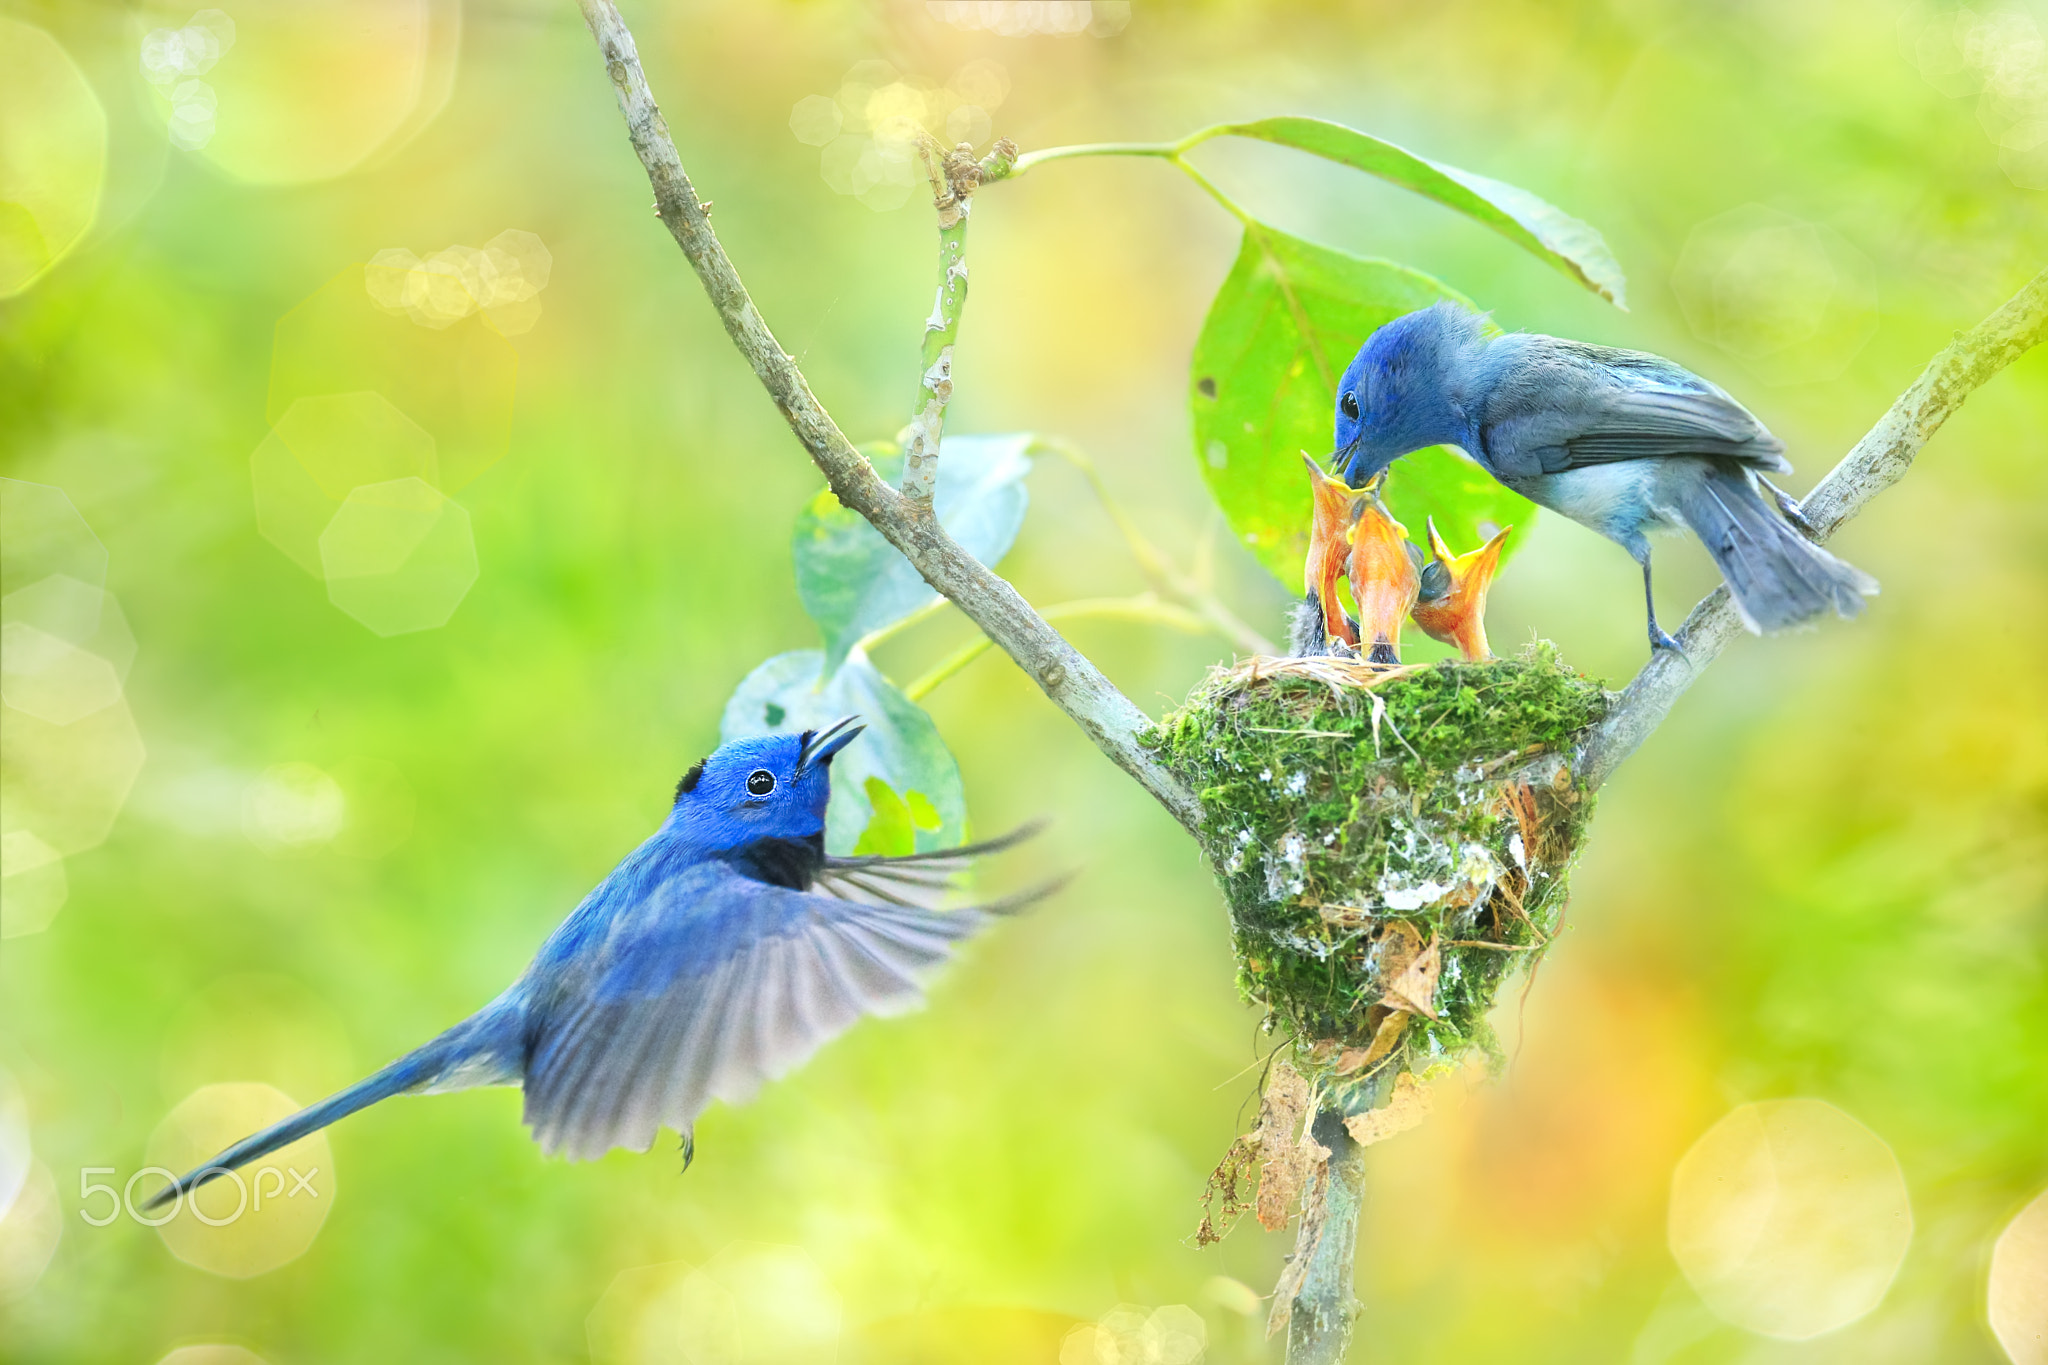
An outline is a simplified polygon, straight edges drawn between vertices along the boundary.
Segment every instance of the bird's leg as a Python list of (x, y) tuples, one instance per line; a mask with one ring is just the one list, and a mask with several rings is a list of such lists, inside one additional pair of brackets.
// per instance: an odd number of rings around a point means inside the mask
[(1819, 530), (1804, 514), (1797, 499), (1762, 475), (1757, 473), (1756, 479), (1771, 495), (1781, 515), (1810, 541), (1819, 541)]
[(1684, 656), (1683, 648), (1675, 638), (1659, 627), (1656, 617), (1649, 556), (1645, 556), (1641, 559), (1648, 621), (1648, 639), (1653, 650), (1667, 649)]

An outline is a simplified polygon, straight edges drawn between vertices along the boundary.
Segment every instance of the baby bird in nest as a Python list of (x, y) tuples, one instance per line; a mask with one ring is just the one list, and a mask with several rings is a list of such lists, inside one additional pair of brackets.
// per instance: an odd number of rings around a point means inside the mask
[[(1428, 528), (1432, 548), (1428, 557), (1408, 539), (1405, 527), (1393, 517), (1383, 501), (1384, 471), (1356, 490), (1325, 472), (1304, 452), (1312, 488), (1312, 514), (1302, 602), (1295, 608), (1291, 638), (1293, 656), (1365, 657), (1373, 663), (1398, 664), (1401, 622), (1407, 616), (1434, 639), (1456, 646), (1469, 662), (1491, 658), (1482, 622), (1487, 593), (1498, 567), (1507, 529), (1470, 554), (1453, 556), (1431, 519)], [(1339, 580), (1348, 581), (1360, 610), (1357, 619), (1346, 613), (1336, 588)]]

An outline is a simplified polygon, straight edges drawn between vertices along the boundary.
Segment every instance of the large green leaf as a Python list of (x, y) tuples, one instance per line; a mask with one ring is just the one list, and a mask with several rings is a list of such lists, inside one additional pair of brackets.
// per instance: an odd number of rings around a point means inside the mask
[[(1359, 258), (1257, 225), (1248, 228), (1238, 258), (1211, 306), (1195, 348), (1190, 381), (1195, 452), (1210, 488), (1240, 540), (1292, 591), (1300, 591), (1312, 505), (1302, 451), (1326, 461), (1334, 442), (1335, 381), (1366, 336), (1392, 318), (1444, 299), (1470, 303), (1434, 278), (1387, 261)], [(1397, 461), (1386, 492), (1390, 508), (1420, 541), (1425, 517), (1433, 516), (1455, 550), (1472, 548), (1484, 523), (1518, 528), (1505, 549), (1511, 553), (1533, 521), (1535, 506), (1498, 483), (1461, 453), (1437, 446)]]
[[(832, 762), (832, 794), (827, 813), (827, 847), (836, 854), (853, 853), (873, 825), (879, 833), (869, 843), (894, 848), (906, 810), (917, 850), (951, 848), (965, 839), (964, 793), (957, 765), (929, 716), (864, 660), (849, 660), (825, 679), (823, 653), (807, 649), (772, 657), (747, 676), (727, 702), (721, 721), (721, 743), (747, 736), (822, 728), (844, 715), (858, 713), (869, 727)], [(873, 778), (885, 783), (881, 812), (868, 785)]]
[[(938, 597), (903, 556), (855, 512), (843, 507), (829, 489), (821, 491), (800, 514), (792, 538), (798, 591), (805, 608), (824, 634), (828, 668), (836, 668), (856, 641), (925, 607)], [(1032, 464), (1026, 452), (1034, 437), (1028, 434), (945, 437), (934, 494), (934, 509), (942, 526), (977, 559), (992, 566), (1007, 552), (1021, 527), (1029, 498), (1023, 481)], [(893, 482), (900, 472), (902, 456), (893, 445), (866, 448), (878, 471)]]
[(1625, 281), (1620, 267), (1598, 231), (1522, 188), (1417, 156), (1393, 144), (1339, 124), (1306, 117), (1278, 117), (1225, 126), (1221, 132), (1284, 145), (1373, 174), (1438, 201), (1495, 229), (1618, 306), (1625, 307)]

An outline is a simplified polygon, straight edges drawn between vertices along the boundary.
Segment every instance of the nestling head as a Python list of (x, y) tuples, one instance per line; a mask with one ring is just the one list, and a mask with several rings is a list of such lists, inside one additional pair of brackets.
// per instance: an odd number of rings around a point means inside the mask
[(830, 760), (865, 728), (856, 716), (848, 716), (821, 731), (751, 737), (732, 741), (692, 766), (678, 784), (672, 821), (680, 821), (712, 847), (735, 847), (761, 838), (809, 839), (822, 834), (830, 787)]
[(1463, 360), (1484, 345), (1481, 317), (1454, 303), (1442, 302), (1382, 324), (1365, 342), (1340, 379), (1336, 407), (1336, 466), (1348, 484), (1357, 487), (1405, 454), (1431, 445), (1460, 442), (1466, 425), (1462, 402)]

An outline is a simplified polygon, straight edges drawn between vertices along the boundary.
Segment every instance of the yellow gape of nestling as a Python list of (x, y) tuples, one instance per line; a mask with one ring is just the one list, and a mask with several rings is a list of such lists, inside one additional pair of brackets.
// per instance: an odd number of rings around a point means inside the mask
[(1419, 596), (1410, 618), (1431, 638), (1459, 648), (1465, 660), (1480, 663), (1492, 657), (1486, 638), (1483, 618), (1488, 590), (1499, 564), (1502, 547), (1512, 527), (1504, 528), (1483, 546), (1463, 556), (1453, 556), (1430, 518), (1428, 526), (1431, 559), (1421, 570)]

